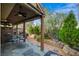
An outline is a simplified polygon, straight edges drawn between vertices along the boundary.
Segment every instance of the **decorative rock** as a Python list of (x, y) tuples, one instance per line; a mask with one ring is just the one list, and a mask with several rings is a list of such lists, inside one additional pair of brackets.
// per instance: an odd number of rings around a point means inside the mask
[(69, 54), (73, 56), (77, 55), (76, 54), (76, 52), (74, 50), (70, 49)]
[[(79, 56), (79, 51), (75, 51), (77, 50), (71, 48), (67, 45), (66, 45), (63, 43), (59, 41), (56, 41), (55, 39), (52, 41), (50, 41), (44, 42), (48, 44), (56, 47), (59, 48), (59, 51), (64, 50), (62, 51), (66, 53), (64, 55), (77, 56)], [(54, 50), (56, 50), (55, 48)]]
[(63, 43), (59, 41), (58, 44), (59, 48), (61, 48), (62, 49), (64, 45)]
[(77, 56), (79, 56), (79, 52), (77, 52)]
[(64, 52), (68, 55), (76, 56), (79, 55), (79, 52), (71, 48), (67, 45), (65, 45), (63, 49)]
[(63, 47), (63, 51), (67, 54), (69, 54), (69, 49), (68, 45), (66, 45)]

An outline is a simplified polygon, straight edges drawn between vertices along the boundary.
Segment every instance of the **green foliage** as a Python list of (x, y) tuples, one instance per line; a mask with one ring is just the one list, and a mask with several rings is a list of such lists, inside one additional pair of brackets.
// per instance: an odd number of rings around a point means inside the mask
[(35, 25), (33, 29), (34, 33), (34, 34), (39, 35), (41, 31), (40, 32), (40, 28), (37, 24), (36, 27)]
[(35, 25), (37, 26), (29, 26), (28, 32), (31, 34), (34, 34), (39, 35), (41, 31), (40, 32), (40, 28), (39, 25)]
[(30, 34), (34, 34), (34, 29), (32, 25), (30, 25), (28, 29), (28, 31)]
[(64, 21), (64, 23), (63, 23), (61, 28), (59, 32), (59, 39), (63, 42), (67, 44), (72, 47), (76, 47), (79, 46), (79, 29), (76, 28), (77, 24), (77, 22), (75, 16), (72, 11), (71, 11), (67, 17)]
[(50, 39), (49, 35), (47, 34), (49, 33), (45, 33), (44, 36), (45, 39)]
[(47, 35), (48, 34), (51, 38), (53, 37), (55, 39), (59, 38), (58, 37), (58, 32), (62, 22), (66, 16), (64, 13), (49, 13), (47, 9), (45, 9), (45, 16), (46, 14), (44, 23), (45, 25), (45, 30), (47, 34), (46, 35), (45, 33), (45, 38)]

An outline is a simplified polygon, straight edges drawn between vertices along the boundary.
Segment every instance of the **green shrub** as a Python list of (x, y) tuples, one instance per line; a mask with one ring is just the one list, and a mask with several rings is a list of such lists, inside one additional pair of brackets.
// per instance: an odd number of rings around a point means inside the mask
[(34, 26), (30, 25), (32, 26), (29, 26), (28, 32), (31, 34), (34, 34), (39, 35), (41, 31), (40, 30), (39, 26), (38, 25)]
[(45, 33), (44, 36), (45, 39), (49, 39), (50, 37), (49, 38), (48, 33)]
[(34, 29), (32, 25), (30, 26), (29, 27), (28, 31), (30, 34), (34, 34)]
[(67, 44), (72, 47), (76, 47), (79, 46), (79, 30), (77, 28), (76, 30), (77, 22), (75, 16), (72, 11), (71, 11), (66, 19), (65, 19), (63, 24), (59, 32), (59, 39), (63, 42)]
[(33, 29), (34, 33), (34, 34), (39, 35), (41, 31), (40, 30), (39, 26), (37, 24), (36, 27), (35, 25)]

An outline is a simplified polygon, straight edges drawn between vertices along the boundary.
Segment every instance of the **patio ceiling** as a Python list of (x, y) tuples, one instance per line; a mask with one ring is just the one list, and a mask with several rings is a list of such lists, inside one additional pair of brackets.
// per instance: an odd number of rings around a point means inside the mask
[(10, 4), (12, 3), (7, 4), (6, 2), (6, 4), (4, 3), (2, 4), (1, 5), (1, 20), (7, 20), (7, 22), (9, 22), (13, 24), (17, 24), (25, 21), (30, 21), (35, 19), (33, 18), (37, 18), (42, 15), (43, 15), (43, 13), (42, 9), (41, 9), (39, 4), (33, 3), (22, 3), (20, 4), (16, 3)]

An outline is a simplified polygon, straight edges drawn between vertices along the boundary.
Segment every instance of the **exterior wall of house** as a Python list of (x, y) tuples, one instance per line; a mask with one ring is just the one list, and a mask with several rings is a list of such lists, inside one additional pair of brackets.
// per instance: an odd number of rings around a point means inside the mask
[(5, 43), (6, 42), (11, 38), (12, 32), (12, 28), (7, 28), (1, 27), (1, 43)]

